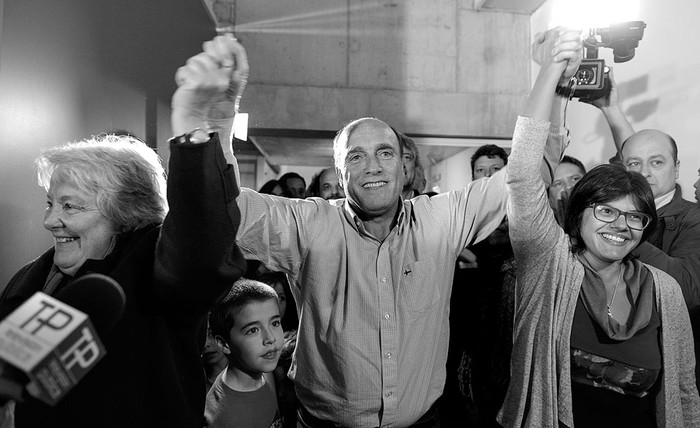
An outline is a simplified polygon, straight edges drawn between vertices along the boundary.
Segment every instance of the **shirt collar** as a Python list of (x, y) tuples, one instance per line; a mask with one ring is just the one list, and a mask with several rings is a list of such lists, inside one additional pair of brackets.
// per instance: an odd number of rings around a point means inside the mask
[[(353, 209), (346, 197), (343, 206), (346, 218), (350, 223), (354, 225), (357, 231), (367, 235), (369, 235), (362, 221)], [(408, 201), (404, 201), (402, 198), (397, 219), (396, 226), (398, 226), (398, 233), (402, 233), (407, 222), (407, 218), (412, 218), (412, 204)]]
[(660, 196), (654, 200), (656, 207), (657, 210), (667, 205), (672, 201), (674, 196), (676, 192), (676, 188), (674, 186), (674, 189), (669, 192), (668, 193), (661, 196)]

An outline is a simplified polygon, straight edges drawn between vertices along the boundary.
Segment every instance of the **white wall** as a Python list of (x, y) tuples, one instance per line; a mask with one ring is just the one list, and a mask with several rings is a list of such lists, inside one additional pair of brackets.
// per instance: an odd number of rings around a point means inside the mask
[(429, 173), (427, 190), (433, 190), (441, 192), (445, 192), (461, 188), (471, 181), (471, 173), (470, 160), (476, 148), (468, 148), (434, 165), (429, 169)]
[[(636, 55), (630, 62), (615, 64), (612, 60), (612, 50), (600, 48), (599, 56), (614, 67), (615, 80), (618, 84), (623, 110), (636, 130), (651, 128), (662, 130), (675, 138), (678, 144), (681, 163), (679, 180), (685, 199), (694, 200), (693, 184), (697, 178), (697, 172), (700, 163), (700, 49), (697, 43), (700, 39), (700, 26), (697, 21), (700, 16), (700, 3), (696, 0), (678, 0), (664, 2), (652, 0), (640, 0), (639, 18), (647, 23), (647, 27), (636, 51)], [(603, 117), (596, 108), (573, 100), (568, 111), (568, 121), (572, 134), (572, 143), (567, 153), (580, 159), (588, 168), (607, 161), (614, 153), (611, 134)], [(531, 18), (532, 35), (558, 23), (549, 23), (549, 17), (552, 0), (548, 0)]]
[(145, 139), (153, 147), (170, 137), (169, 101), (173, 91), (175, 70), (191, 55), (200, 50), (201, 42), (212, 37), (214, 30), (205, 11), (199, 2), (174, 2), (167, 0), (132, 1), (127, 8), (121, 3), (108, 0), (65, 0), (58, 2), (42, 0), (1, 0), (0, 5), (1, 42), (0, 51), (0, 178), (0, 290), (20, 267), (42, 254), (54, 241), (42, 224), (47, 193), (37, 184), (33, 160), (43, 148), (105, 132), (127, 130)]

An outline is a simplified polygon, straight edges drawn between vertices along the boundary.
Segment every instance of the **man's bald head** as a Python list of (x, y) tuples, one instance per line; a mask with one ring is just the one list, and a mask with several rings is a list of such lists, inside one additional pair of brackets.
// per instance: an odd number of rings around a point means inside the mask
[(640, 172), (648, 181), (656, 198), (667, 194), (674, 190), (679, 171), (679, 166), (677, 145), (674, 139), (667, 134), (657, 130), (644, 130), (631, 135), (623, 144), (620, 154), (624, 165), (628, 170)]

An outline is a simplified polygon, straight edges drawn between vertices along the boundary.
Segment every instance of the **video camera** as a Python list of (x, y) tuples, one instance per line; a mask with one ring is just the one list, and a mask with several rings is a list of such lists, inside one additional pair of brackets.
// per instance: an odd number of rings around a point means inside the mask
[(635, 49), (643, 36), (646, 23), (642, 21), (632, 21), (612, 25), (606, 28), (591, 29), (588, 36), (583, 42), (585, 53), (585, 57), (582, 61), (575, 75), (576, 85), (573, 96), (587, 102), (610, 94), (611, 87), (608, 77), (609, 70), (603, 59), (598, 59), (598, 48), (604, 47), (613, 49), (614, 63), (621, 63), (631, 60), (635, 54)]

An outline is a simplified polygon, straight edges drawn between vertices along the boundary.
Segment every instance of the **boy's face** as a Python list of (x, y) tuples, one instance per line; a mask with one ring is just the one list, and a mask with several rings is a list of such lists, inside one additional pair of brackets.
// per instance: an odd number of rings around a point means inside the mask
[(231, 330), (226, 341), (217, 335), (217, 343), (222, 351), (227, 354), (232, 366), (249, 374), (271, 372), (276, 368), (284, 340), (278, 303), (275, 299), (270, 299), (260, 302), (249, 302), (234, 313), (234, 326)]

